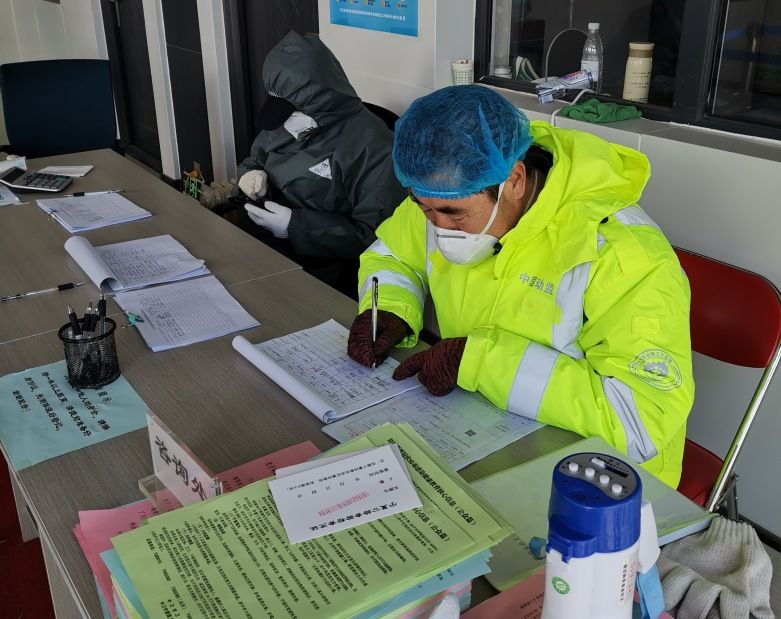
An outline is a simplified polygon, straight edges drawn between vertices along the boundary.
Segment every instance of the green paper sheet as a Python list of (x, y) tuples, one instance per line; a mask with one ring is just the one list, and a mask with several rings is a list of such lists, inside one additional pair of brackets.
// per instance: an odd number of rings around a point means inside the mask
[(351, 617), (373, 608), (446, 569), (495, 545), (510, 533), (510, 525), (468, 486), (408, 425), (386, 424), (336, 448), (332, 454), (398, 443), (423, 507), (295, 545), (289, 545), (265, 479), (225, 495), (149, 519), (146, 526), (119, 536), (112, 541), (149, 617), (253, 618)]

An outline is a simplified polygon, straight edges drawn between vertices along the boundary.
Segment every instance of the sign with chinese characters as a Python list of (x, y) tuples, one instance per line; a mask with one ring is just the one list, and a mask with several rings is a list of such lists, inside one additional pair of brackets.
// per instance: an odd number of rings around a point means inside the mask
[(415, 37), (418, 37), (418, 0), (330, 0), (330, 20), (331, 24), (378, 31)]
[(64, 454), (144, 427), (147, 406), (123, 377), (99, 389), (74, 390), (68, 383), (65, 360), (0, 377), (0, 438), (14, 468), (18, 470)]
[(274, 499), (280, 518), (291, 543), (302, 542), (422, 506), (397, 447), (388, 445), (334, 460), (330, 459), (323, 465), (282, 476), (279, 470), (276, 479), (269, 482), (269, 488)]
[(182, 505), (192, 504), (221, 494), (221, 484), (215, 477), (179, 439), (152, 413), (147, 411), (147, 420), (154, 473), (161, 486), (168, 492)]

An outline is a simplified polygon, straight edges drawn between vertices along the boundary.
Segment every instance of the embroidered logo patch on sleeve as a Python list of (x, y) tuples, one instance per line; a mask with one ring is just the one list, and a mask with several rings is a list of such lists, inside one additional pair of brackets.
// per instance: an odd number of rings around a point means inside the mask
[(660, 390), (667, 391), (677, 388), (682, 382), (681, 372), (675, 360), (667, 353), (658, 349), (652, 349), (639, 354), (629, 365), (630, 372), (648, 384)]

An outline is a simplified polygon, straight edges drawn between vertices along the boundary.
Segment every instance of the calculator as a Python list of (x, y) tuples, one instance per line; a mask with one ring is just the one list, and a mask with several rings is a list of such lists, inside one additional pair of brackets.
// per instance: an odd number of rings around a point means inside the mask
[(18, 168), (12, 168), (0, 176), (0, 182), (19, 191), (26, 192), (59, 192), (71, 183), (72, 178), (67, 176), (28, 171)]

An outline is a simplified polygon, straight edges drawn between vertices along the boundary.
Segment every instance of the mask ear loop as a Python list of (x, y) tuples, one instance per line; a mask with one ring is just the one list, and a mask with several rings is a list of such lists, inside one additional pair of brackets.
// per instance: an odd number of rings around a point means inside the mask
[(499, 186), (497, 198), (490, 217), (488, 221), (483, 229), (479, 234), (481, 237), (486, 234), (489, 229), (493, 223), (498, 213), (498, 208), (501, 197), (506, 181), (503, 181)]

